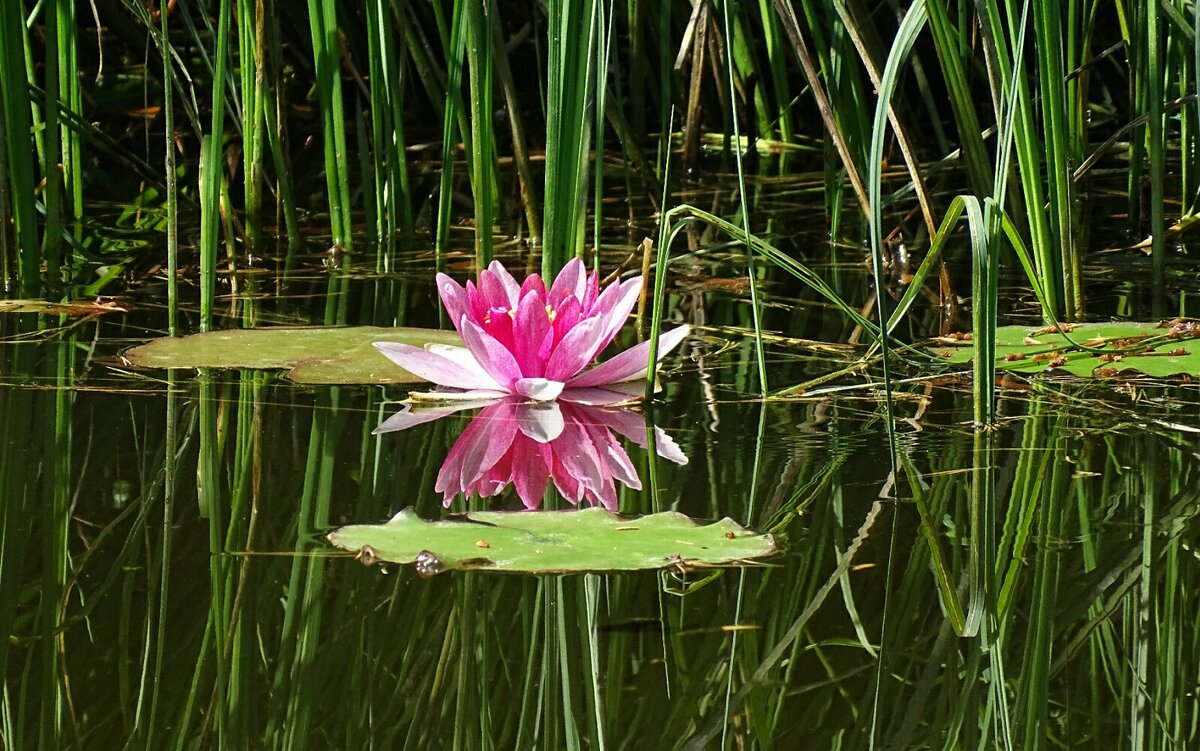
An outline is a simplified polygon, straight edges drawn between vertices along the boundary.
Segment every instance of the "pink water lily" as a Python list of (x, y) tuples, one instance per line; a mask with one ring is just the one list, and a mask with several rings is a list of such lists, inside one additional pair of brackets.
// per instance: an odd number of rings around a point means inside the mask
[[(450, 390), (434, 393), (441, 398), (475, 398), (511, 395), (534, 401), (566, 400), (592, 404), (607, 404), (628, 399), (633, 390), (627, 386), (646, 377), (651, 341), (643, 342), (588, 370), (602, 350), (612, 342), (636, 304), (642, 287), (642, 278), (613, 282), (601, 291), (597, 272), (588, 273), (581, 259), (574, 259), (563, 268), (549, 288), (537, 273), (518, 283), (497, 260), (480, 273), (477, 285), (469, 281), (465, 288), (441, 272), (436, 279), (440, 298), (466, 347), (430, 344), (422, 348), (387, 341), (374, 344), (388, 358), (411, 373)], [(685, 324), (658, 337), (658, 359), (682, 342), (689, 329)]]
[[(437, 476), (435, 490), (441, 493), (447, 507), (458, 494), (493, 498), (511, 484), (527, 509), (538, 508), (551, 482), (570, 504), (585, 502), (617, 510), (617, 482), (636, 490), (642, 487), (638, 473), (616, 435), (620, 435), (646, 449), (649, 443), (644, 416), (632, 410), (561, 402), (535, 402), (510, 396), (488, 404), (474, 417), (455, 442)], [(464, 401), (449, 407), (421, 411), (407, 407), (376, 428), (375, 434), (404, 430), (478, 404)], [(659, 428), (653, 428), (654, 452), (672, 462), (686, 465), (687, 459), (674, 440)]]

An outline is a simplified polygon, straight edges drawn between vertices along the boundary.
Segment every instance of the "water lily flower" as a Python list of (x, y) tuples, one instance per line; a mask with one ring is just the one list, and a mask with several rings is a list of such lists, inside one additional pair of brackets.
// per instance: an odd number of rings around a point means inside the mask
[[(441, 272), (436, 279), (440, 298), (466, 347), (430, 343), (423, 348), (383, 341), (373, 345), (392, 361), (413, 374), (453, 391), (435, 391), (432, 397), (473, 399), (511, 395), (534, 401), (564, 400), (594, 404), (610, 404), (630, 398), (637, 381), (646, 378), (651, 341), (643, 342), (588, 370), (589, 366), (617, 334), (637, 302), (642, 286), (641, 278), (614, 282), (601, 291), (597, 272), (588, 273), (578, 257), (567, 264), (549, 286), (535, 273), (519, 284), (498, 260), (480, 273), (477, 285), (468, 281), (465, 288)], [(690, 329), (685, 324), (659, 336), (657, 357), (661, 359), (684, 339)]]
[[(447, 508), (458, 494), (493, 497), (512, 484), (527, 509), (539, 507), (551, 481), (567, 501), (576, 505), (584, 501), (616, 511), (617, 505), (616, 482), (636, 490), (642, 487), (638, 473), (614, 432), (645, 448), (649, 442), (644, 416), (632, 410), (555, 401), (539, 402), (517, 397), (508, 397), (488, 404), (472, 419), (452, 447), (436, 478), (435, 489), (442, 494)], [(376, 434), (406, 429), (479, 404), (463, 402), (442, 409), (412, 410), (410, 405), (378, 426)], [(683, 465), (688, 459), (668, 434), (656, 427), (654, 431), (654, 449), (662, 458)]]

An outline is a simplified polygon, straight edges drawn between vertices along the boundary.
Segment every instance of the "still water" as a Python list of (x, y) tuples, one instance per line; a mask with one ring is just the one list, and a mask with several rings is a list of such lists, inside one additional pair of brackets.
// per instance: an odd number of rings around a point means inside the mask
[[(882, 392), (868, 377), (841, 378), (787, 399), (757, 400), (745, 302), (729, 265), (718, 256), (677, 265), (671, 301), (675, 317), (697, 331), (664, 365), (662, 394), (638, 414), (670, 438), (687, 463), (657, 457), (618, 431), (615, 435), (638, 481), (611, 483), (618, 508), (629, 515), (672, 509), (702, 520), (725, 517), (776, 536), (784, 551), (761, 566), (706, 571), (530, 576), (454, 572), (421, 578), (410, 566), (368, 565), (332, 549), (323, 536), (340, 524), (382, 521), (409, 505), (428, 519), (469, 507), (460, 495), (444, 510), (436, 476), (472, 412), (381, 434), (371, 432), (399, 409), (403, 388), (297, 386), (270, 373), (132, 371), (115, 356), (161, 331), (166, 319), (153, 285), (130, 295), (131, 311), (88, 316), (0, 314), (0, 617), (10, 638), (0, 652), (5, 678), (0, 734), (6, 748), (625, 748), (1191, 748), (1199, 742), (1200, 586), (1196, 516), (1200, 506), (1198, 390), (1190, 383), (1095, 383), (1042, 377), (1001, 383), (998, 427), (973, 430), (969, 380), (952, 372), (903, 383), (895, 399), (898, 471), (893, 472)], [(437, 325), (426, 258), (411, 275), (312, 260), (297, 282), (245, 272), (223, 325), (323, 322), (333, 306), (350, 323)], [(767, 353), (772, 388), (816, 378), (856, 355), (844, 342), (853, 334), (833, 313), (780, 284), (767, 284), (769, 329), (802, 339), (776, 338)], [(526, 505), (511, 487), (473, 508), (520, 508)]]

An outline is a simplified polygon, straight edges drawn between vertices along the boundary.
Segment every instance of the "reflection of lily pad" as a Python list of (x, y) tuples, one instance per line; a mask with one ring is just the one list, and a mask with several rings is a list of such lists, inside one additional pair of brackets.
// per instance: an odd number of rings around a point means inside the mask
[[(1086, 323), (1064, 325), (1065, 336), (1054, 327), (1003, 326), (996, 330), (997, 369), (1018, 372), (1035, 373), (1053, 370), (1083, 377), (1110, 377), (1125, 373), (1131, 373), (1162, 378), (1180, 375), (1200, 376), (1200, 323), (1174, 321), (1165, 323), (1153, 322)], [(973, 357), (972, 341), (965, 334), (936, 338), (929, 343), (934, 354), (948, 363), (968, 363)]]
[(706, 567), (733, 564), (765, 557), (777, 551), (773, 536), (750, 531), (727, 518), (704, 526), (675, 511), (640, 517), (625, 517), (600, 508), (572, 511), (470, 512), (446, 521), (426, 521), (407, 508), (384, 524), (347, 526), (334, 531), (328, 538), (335, 546), (357, 552), (365, 562), (416, 563), (420, 572), (479, 569), (511, 572), (554, 573)]
[(286, 369), (292, 381), (315, 384), (360, 384), (407, 383), (419, 380), (380, 355), (371, 345), (379, 341), (400, 342), (420, 346), (430, 342), (462, 345), (456, 332), (411, 328), (349, 327), (279, 327), (273, 328), (217, 331), (176, 338), (164, 337), (130, 349), (123, 355), (132, 366), (148, 368), (221, 368)]

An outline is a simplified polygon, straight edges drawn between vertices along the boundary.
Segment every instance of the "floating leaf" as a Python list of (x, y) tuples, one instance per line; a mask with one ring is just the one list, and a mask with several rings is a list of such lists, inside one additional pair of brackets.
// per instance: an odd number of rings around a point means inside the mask
[(384, 524), (343, 526), (327, 537), (337, 547), (356, 552), (364, 562), (416, 563), (420, 572), (430, 574), (446, 570), (483, 569), (508, 572), (557, 573), (706, 567), (751, 561), (773, 554), (778, 549), (771, 535), (751, 532), (728, 518), (703, 526), (682, 514), (670, 511), (641, 517), (627, 517), (599, 508), (566, 511), (470, 512), (445, 521), (426, 521), (409, 507)]
[(180, 338), (163, 337), (128, 350), (124, 356), (131, 366), (147, 368), (219, 368), (286, 369), (292, 381), (311, 384), (369, 384), (406, 383), (420, 380), (384, 358), (370, 345), (380, 341), (399, 342), (419, 346), (430, 342), (462, 345), (456, 332), (411, 328), (351, 327), (277, 327), (207, 332)]
[[(996, 329), (997, 370), (1031, 373), (1058, 371), (1082, 377), (1111, 377), (1129, 373), (1161, 378), (1183, 375), (1200, 377), (1200, 324), (1176, 320), (1168, 322), (1133, 322), (1066, 324), (1062, 333), (1055, 327), (1004, 326)], [(930, 344), (934, 354), (949, 363), (968, 363), (973, 357), (973, 343), (967, 334), (935, 338)]]
[(117, 312), (129, 312), (132, 308), (127, 304), (117, 300), (99, 298), (92, 300), (82, 300), (63, 302), (55, 302), (44, 300), (0, 300), (0, 313), (42, 313), (50, 315), (83, 316)]

